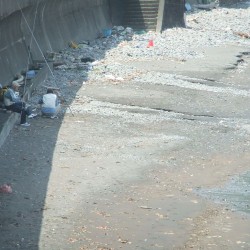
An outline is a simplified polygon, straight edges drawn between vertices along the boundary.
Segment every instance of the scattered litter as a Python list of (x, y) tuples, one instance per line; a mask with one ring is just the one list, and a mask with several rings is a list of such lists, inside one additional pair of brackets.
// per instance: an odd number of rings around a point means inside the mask
[(107, 37), (111, 36), (112, 32), (112, 29), (103, 29), (103, 34), (102, 32), (103, 36), (103, 37)]
[(145, 209), (154, 209), (152, 207), (144, 206), (140, 206), (140, 208)]
[(57, 53), (55, 52), (47, 51), (45, 54), (46, 59), (49, 61), (54, 61)]
[(69, 43), (69, 47), (75, 49), (77, 49), (79, 47), (77, 43), (73, 41), (70, 41)]
[(191, 11), (192, 9), (191, 5), (188, 3), (185, 4), (186, 11)]
[(27, 71), (26, 74), (26, 79), (30, 79), (34, 78), (36, 73), (35, 72), (34, 70), (29, 70), (31, 71)]
[(24, 84), (24, 77), (20, 74), (18, 74), (17, 77), (17, 79), (13, 81), (13, 83), (18, 84), (20, 86)]
[(4, 185), (0, 186), (0, 193), (4, 193), (8, 194), (12, 193), (12, 188), (10, 184), (2, 184)]
[(159, 213), (156, 213), (155, 215), (162, 219), (167, 218), (167, 216)]
[(104, 230), (108, 230), (108, 227), (106, 226), (99, 226), (95, 228), (97, 229)]
[(154, 43), (152, 39), (150, 39), (148, 43), (147, 48), (153, 47), (154, 45)]
[(120, 77), (116, 77), (110, 74), (109, 75), (105, 75), (105, 77), (107, 80), (114, 81), (124, 81), (124, 78)]
[(246, 39), (250, 39), (250, 34), (249, 34), (242, 32), (235, 32), (233, 33), (241, 37)]
[(119, 238), (118, 241), (124, 244), (130, 244), (133, 243), (129, 241), (124, 239)]

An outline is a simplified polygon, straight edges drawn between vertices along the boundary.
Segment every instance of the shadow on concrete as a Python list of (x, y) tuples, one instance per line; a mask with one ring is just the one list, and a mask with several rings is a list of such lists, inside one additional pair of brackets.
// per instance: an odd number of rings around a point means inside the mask
[[(30, 120), (31, 126), (27, 128), (20, 127), (17, 123), (19, 122), (19, 118), (17, 114), (1, 113), (1, 118), (0, 123), (4, 126), (4, 122), (11, 118), (11, 123), (15, 124), (9, 135), (0, 150), (0, 168), (1, 172), (0, 179), (0, 185), (6, 183), (10, 183), (13, 189), (13, 194), (0, 194), (0, 249), (10, 250), (14, 249), (33, 250), (39, 249), (39, 241), (43, 223), (43, 210), (50, 209), (46, 205), (47, 190), (51, 172), (54, 152), (56, 146), (58, 141), (58, 135), (63, 121), (64, 115), (56, 119), (48, 119), (40, 117)], [(58, 87), (61, 87), (64, 83), (64, 90), (69, 92), (65, 93), (61, 93), (67, 97), (65, 105), (68, 106), (74, 101), (76, 95), (82, 84), (88, 77), (87, 70), (85, 75), (80, 75), (77, 69), (61, 71), (54, 71), (55, 75), (60, 81), (53, 79), (50, 72), (45, 64), (36, 78), (30, 82), (28, 91), (33, 91), (37, 94), (37, 90), (44, 84), (44, 80), (48, 77), (50, 81), (57, 81)], [(104, 49), (102, 48), (95, 59), (99, 60), (104, 58), (107, 51), (119, 44), (120, 43), (112, 43)], [(74, 55), (77, 55), (80, 51), (71, 49)], [(104, 41), (110, 38), (103, 38), (99, 40), (100, 44)], [(7, 126), (10, 128), (11, 124)]]
[[(58, 119), (53, 120), (39, 117), (31, 121), (31, 127), (25, 128), (15, 125), (4, 144), (0, 149), (0, 184), (11, 183), (13, 190), (13, 194), (0, 194), (0, 249), (11, 250), (15, 249), (32, 250), (40, 249), (39, 244), (40, 237), (43, 227), (43, 211), (51, 208), (47, 207), (46, 203), (47, 191), (53, 164), (54, 153), (58, 140), (58, 136), (64, 118), (63, 116)], [(75, 11), (77, 8), (77, 2), (83, 5), (83, 0), (78, 0), (74, 1), (75, 5), (69, 5), (69, 1), (35, 1), (39, 3), (38, 22), (34, 33), (43, 46), (40, 46), (44, 52), (48, 48), (55, 52), (65, 47), (72, 37), (77, 42), (83, 40), (85, 34), (90, 39), (96, 37), (96, 33), (109, 24), (107, 6), (104, 6), (105, 12), (101, 11), (101, 7), (98, 7), (97, 14), (98, 18), (93, 18), (93, 10), (86, 9), (84, 18), (80, 12), (75, 13), (76, 15), (67, 16), (62, 20), (57, 20), (58, 15), (53, 15), (59, 10), (59, 17), (62, 18), (61, 11)], [(26, 44), (29, 44), (31, 37), (20, 12), (15, 11), (4, 20), (0, 25), (6, 32), (4, 36), (0, 37), (1, 50), (0, 65), (2, 65), (0, 72), (5, 75), (2, 80), (6, 82), (10, 81), (14, 74), (26, 66), (28, 53)], [(65, 84), (65, 89), (70, 92), (70, 98), (67, 98), (66, 106), (71, 104), (87, 75), (85, 75), (76, 79), (74, 69), (66, 74), (62, 71), (55, 73), (60, 75), (60, 80), (63, 79), (58, 85)], [(30, 23), (32, 23), (37, 5), (25, 6), (24, 13)], [(105, 49), (101, 49), (97, 59), (104, 59), (106, 52), (113, 47), (108, 45)], [(37, 48), (32, 50), (33, 59), (42, 59)], [(13, 119), (11, 122), (17, 121), (13, 115), (3, 113), (0, 118)], [(81, 20), (81, 18), (88, 19), (84, 28), (81, 22), (76, 22), (76, 19)], [(76, 35), (79, 28), (84, 30), (81, 37)], [(119, 17), (116, 7), (109, 9)], [(70, 21), (72, 24), (71, 28), (62, 26)], [(60, 23), (60, 29), (52, 25), (56, 22)], [(53, 227), (49, 233), (48, 231), (48, 236), (53, 237)], [(57, 45), (55, 37), (62, 37)], [(97, 3), (100, 1), (84, 1), (89, 4), (93, 2)], [(61, 9), (56, 5), (62, 3)], [(14, 25), (15, 29), (13, 30), (6, 28), (10, 28)], [(12, 55), (19, 55), (17, 59)], [(51, 32), (46, 32), (47, 27)], [(38, 85), (32, 87), (36, 89)], [(112, 24), (115, 24), (112, 19)]]
[[(39, 117), (31, 121), (31, 126), (27, 128), (20, 127), (17, 123), (18, 119), (17, 115), (13, 116), (13, 114), (1, 113), (1, 123), (8, 120), (12, 118), (12, 124), (16, 122), (5, 142), (0, 149), (0, 185), (6, 183), (10, 183), (13, 189), (13, 194), (0, 194), (0, 249), (11, 250), (15, 249), (32, 250), (39, 249), (39, 241), (43, 223), (43, 211), (49, 209), (46, 204), (47, 189), (51, 172), (54, 152), (58, 139), (58, 134), (63, 121), (63, 115), (58, 119), (48, 119)], [(67, 106), (71, 104), (82, 85), (82, 81), (87, 80), (80, 76), (76, 79), (74, 70), (69, 70), (67, 75), (65, 72), (65, 79), (62, 71), (57, 72), (64, 81), (60, 84), (65, 84), (70, 94), (66, 101)], [(104, 58), (106, 53), (111, 47), (107, 47), (107, 50), (102, 50), (95, 59), (100, 59)], [(40, 79), (33, 87), (35, 94), (39, 84), (44, 84), (43, 79)], [(48, 69), (46, 74), (52, 79)], [(75, 50), (76, 55), (78, 50)]]
[(25, 129), (17, 125), (13, 128), (4, 145), (0, 150), (1, 172), (0, 183), (11, 183), (13, 190), (13, 194), (0, 194), (0, 232), (0, 249), (38, 249), (39, 239), (41, 228), (45, 201), (46, 197), (47, 187), (51, 170), (51, 164), (53, 157), (53, 153), (57, 140), (58, 132), (61, 124), (61, 120), (56, 121), (52, 120), (45, 120), (40, 118), (32, 122), (32, 127)]

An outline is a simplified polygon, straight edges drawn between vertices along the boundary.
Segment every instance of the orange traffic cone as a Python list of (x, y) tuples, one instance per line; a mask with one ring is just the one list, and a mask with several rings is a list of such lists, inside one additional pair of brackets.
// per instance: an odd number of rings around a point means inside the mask
[(153, 47), (154, 45), (154, 43), (152, 39), (150, 40), (149, 41), (147, 47), (150, 48), (148, 47)]

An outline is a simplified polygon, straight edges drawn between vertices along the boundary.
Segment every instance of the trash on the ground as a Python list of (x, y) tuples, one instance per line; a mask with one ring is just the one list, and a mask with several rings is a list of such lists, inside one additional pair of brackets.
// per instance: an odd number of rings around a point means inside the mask
[(49, 61), (54, 61), (55, 59), (56, 53), (55, 52), (47, 51), (45, 55), (46, 59)]
[(83, 45), (89, 45), (90, 42), (88, 41), (82, 41), (78, 44), (81, 45), (85, 44)]
[(120, 77), (115, 77), (114, 75), (108, 74), (110, 75), (105, 75), (105, 77), (107, 80), (114, 81), (124, 81), (124, 78)]
[(88, 62), (93, 62), (96, 60), (90, 57), (83, 57), (82, 59), (81, 57), (81, 62), (87, 63)]
[(150, 39), (148, 43), (147, 48), (155, 46), (154, 45), (154, 43), (152, 39)]
[(12, 188), (10, 184), (2, 184), (4, 185), (0, 186), (0, 193), (4, 193), (8, 194), (12, 193)]
[(243, 38), (250, 39), (250, 34), (249, 34), (242, 32), (235, 32), (233, 33)]
[(45, 87), (47, 89), (57, 90), (60, 91), (60, 88), (51, 86), (42, 86)]
[(77, 49), (79, 47), (77, 43), (73, 41), (70, 41), (69, 43), (69, 47), (75, 49)]
[(191, 5), (188, 3), (185, 4), (186, 11), (191, 11), (192, 9)]
[(15, 77), (18, 78), (13, 81), (14, 84), (18, 84), (20, 86), (24, 84), (24, 79), (23, 75), (19, 74)]
[(65, 62), (54, 62), (53, 64), (53, 68), (54, 66), (55, 68), (62, 65), (65, 65)]
[(26, 79), (30, 79), (34, 78), (36, 73), (35, 72), (34, 70), (29, 70), (31, 71), (27, 71), (26, 74)]
[(8, 88), (7, 86), (3, 87), (2, 86), (0, 83), (1, 87), (0, 85), (0, 101), (2, 104), (4, 100), (4, 96), (5, 92), (9, 89)]
[(119, 237), (118, 241), (124, 244), (130, 244), (133, 243), (125, 239), (122, 239)]
[(91, 66), (95, 66), (101, 63), (99, 61), (95, 61), (91, 63)]
[(122, 26), (114, 26), (113, 29), (115, 31), (120, 32), (125, 30), (126, 29)]
[(140, 206), (140, 208), (145, 209), (152, 209), (152, 207), (144, 206)]
[(107, 37), (111, 36), (112, 32), (112, 29), (103, 29), (102, 33), (103, 37)]

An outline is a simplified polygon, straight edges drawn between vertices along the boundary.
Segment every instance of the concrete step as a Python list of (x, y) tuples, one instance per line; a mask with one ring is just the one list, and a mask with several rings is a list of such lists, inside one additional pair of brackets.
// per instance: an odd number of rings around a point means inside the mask
[(156, 5), (135, 5), (127, 6), (126, 9), (129, 10), (135, 10), (139, 9), (141, 10), (145, 10), (149, 9), (147, 10), (154, 9), (152, 10), (158, 9), (158, 4), (154, 4)]
[(157, 14), (158, 12), (158, 7), (148, 7), (140, 8), (142, 7), (138, 7), (136, 8), (128, 8), (126, 9), (126, 13), (142, 12), (151, 13), (153, 14)]
[(160, 2), (158, 1), (160, 0), (127, 0), (126, 2), (127, 6), (136, 5), (140, 4), (141, 5), (153, 5)]
[(141, 17), (138, 16), (134, 17), (128, 17), (123, 20), (126, 22), (143, 22), (141, 21), (146, 22), (151, 22), (149, 23), (154, 22), (154, 24), (157, 20), (157, 17)]
[(146, 31), (151, 31), (156, 29), (155, 25), (145, 24), (141, 24), (131, 25), (129, 24), (124, 27), (130, 27), (134, 29), (132, 30), (139, 31), (143, 30)]
[(127, 3), (125, 13), (124, 21), (124, 25), (127, 26), (131, 27), (136, 30), (137, 29), (142, 30), (140, 29), (149, 30), (156, 30), (157, 21), (159, 4), (159, 0), (128, 0)]
[(126, 16), (150, 16), (157, 17), (158, 12), (158, 8), (157, 10), (151, 10), (151, 9), (148, 11), (136, 10), (128, 11), (126, 12)]
[(153, 9), (151, 8), (143, 11), (140, 9), (141, 10), (131, 9), (130, 11), (130, 9), (126, 11), (127, 14), (131, 14), (131, 15), (135, 14), (139, 12), (139, 13), (146, 14), (157, 15), (158, 8)]
[(130, 28), (133, 24), (133, 27), (140, 26), (145, 26), (153, 28), (155, 28), (156, 25), (155, 22), (151, 22), (137, 21), (136, 23), (131, 21), (132, 22), (127, 21), (129, 22), (126, 22), (127, 26), (130, 26)]

